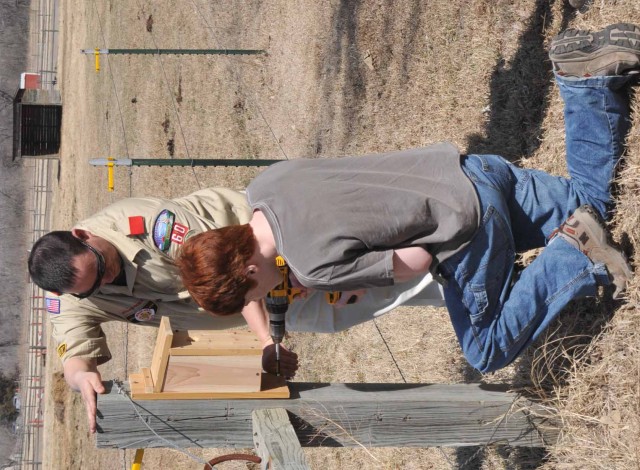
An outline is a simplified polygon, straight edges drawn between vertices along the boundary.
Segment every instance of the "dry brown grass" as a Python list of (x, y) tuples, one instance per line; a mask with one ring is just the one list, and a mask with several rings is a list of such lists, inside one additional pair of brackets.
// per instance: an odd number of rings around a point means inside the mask
[[(639, 286), (637, 276), (629, 286), (625, 300), (619, 304), (606, 303), (598, 316), (588, 312), (596, 324), (585, 328), (586, 334), (598, 331), (589, 341), (580, 340), (570, 347), (572, 341), (547, 341), (545, 349), (551, 351), (548, 361), (553, 365), (559, 362), (565, 364), (562, 380), (557, 383), (547, 400), (558, 408), (563, 424), (563, 439), (553, 448), (554, 464), (548, 468), (578, 468), (593, 469), (608, 468), (623, 469), (638, 468), (640, 460), (640, 345)], [(634, 125), (627, 139), (628, 152), (618, 176), (619, 194), (617, 212), (611, 224), (614, 233), (628, 253), (633, 256), (638, 248), (640, 198), (638, 174), (640, 161), (640, 127), (638, 123), (638, 97), (633, 102)]]
[[(595, 0), (588, 13), (575, 15), (561, 0), (490, 0), (318, 2), (218, 2), (114, 1), (103, 3), (72, 0), (63, 4), (62, 47), (59, 68), (65, 110), (60, 178), (56, 193), (56, 227), (65, 227), (120, 197), (149, 195), (176, 196), (209, 184), (243, 188), (255, 171), (136, 168), (131, 174), (118, 170), (116, 194), (106, 194), (106, 172), (88, 167), (86, 160), (96, 156), (168, 157), (171, 139), (176, 157), (255, 156), (266, 158), (309, 156), (326, 157), (412, 147), (449, 138), (464, 150), (500, 153), (524, 166), (565, 174), (562, 104), (551, 78), (546, 46), (551, 37), (566, 26), (597, 28), (616, 21), (640, 22), (640, 4), (635, 0)], [(505, 448), (444, 450), (436, 449), (304, 449), (313, 468), (350, 469), (421, 469), (638, 468), (640, 376), (638, 281), (633, 281), (626, 302), (588, 301), (572, 303), (549, 331), (549, 335), (507, 369), (484, 377), (470, 369), (462, 358), (445, 310), (402, 308), (376, 322), (406, 380), (413, 382), (465, 382), (510, 383), (557, 409), (564, 428), (560, 443), (543, 451)], [(302, 357), (298, 381), (401, 382), (402, 378), (374, 324), (365, 324), (336, 335), (293, 334), (289, 342)], [(129, 468), (134, 451), (97, 450), (87, 433), (83, 407), (76, 394), (51, 394), (60, 366), (49, 360), (46, 468)], [(640, 140), (637, 97), (634, 101), (634, 120), (618, 194), (618, 211), (612, 223), (615, 236), (633, 256), (638, 245)], [(76, 52), (86, 47), (154, 47), (155, 40), (159, 47), (265, 47), (270, 55), (261, 58), (167, 57), (160, 63), (152, 57), (112, 57), (96, 75), (91, 60)], [(148, 329), (115, 324), (105, 327), (115, 359), (102, 367), (103, 379), (120, 378), (149, 364), (154, 333)], [(192, 469), (201, 466), (172, 450), (147, 450), (144, 468)], [(64, 423), (54, 419), (54, 396), (65, 405)], [(215, 449), (193, 451), (206, 459), (226, 451)], [(153, 14), (153, 35), (146, 30), (149, 16)], [(247, 467), (222, 464), (221, 469)]]

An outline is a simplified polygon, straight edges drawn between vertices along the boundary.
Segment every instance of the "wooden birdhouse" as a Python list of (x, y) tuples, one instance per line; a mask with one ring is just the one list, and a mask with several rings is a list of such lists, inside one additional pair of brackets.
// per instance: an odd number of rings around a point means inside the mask
[(140, 373), (130, 375), (131, 392), (134, 399), (192, 399), (215, 398), (289, 398), (289, 391), (283, 378), (262, 373), (262, 348), (260, 342), (252, 332), (239, 330), (171, 330), (169, 317), (162, 317), (150, 368), (142, 368)]

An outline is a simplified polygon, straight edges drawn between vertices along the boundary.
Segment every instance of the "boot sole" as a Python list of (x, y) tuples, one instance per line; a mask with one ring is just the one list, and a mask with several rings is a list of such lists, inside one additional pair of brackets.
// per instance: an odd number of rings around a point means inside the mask
[(614, 52), (625, 52), (640, 55), (640, 28), (634, 24), (626, 23), (619, 23), (608, 26), (602, 30), (594, 32), (586, 30), (569, 29), (556, 36), (552, 41), (549, 56), (553, 62), (575, 62), (590, 61), (600, 56)]

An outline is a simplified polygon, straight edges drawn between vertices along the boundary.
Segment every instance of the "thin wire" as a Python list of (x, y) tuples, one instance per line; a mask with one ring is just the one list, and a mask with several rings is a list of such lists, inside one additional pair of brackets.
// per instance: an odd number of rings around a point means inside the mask
[[(386, 347), (388, 352), (392, 359), (404, 383), (408, 383), (395, 357), (380, 328), (376, 320), (374, 318), (373, 322), (379, 335)], [(486, 446), (479, 446), (479, 448), (464, 462), (457, 468), (460, 470), (467, 466), (478, 454), (478, 453), (486, 448)], [(436, 447), (453, 470), (456, 468), (455, 464), (453, 463), (441, 447)], [(504, 416), (494, 431), (491, 437), (494, 435), (497, 430), (497, 427), (501, 424), (504, 419)]]
[(373, 322), (381, 338), (397, 369), (404, 383), (408, 383), (402, 371), (391, 350), (378, 325), (376, 320), (374, 319), (373, 318)]
[[(140, 413), (136, 404), (129, 395), (124, 389), (118, 381), (114, 381), (114, 385), (119, 395), (126, 397), (130, 403), (132, 407), (139, 419), (159, 440), (195, 461), (196, 461), (202, 464), (209, 465), (209, 462), (198, 457), (184, 450), (175, 444), (168, 440), (162, 437), (150, 426)], [(216, 468), (215, 466), (211, 468), (213, 470)], [(149, 415), (150, 417), (153, 415)]]
[[(269, 130), (282, 154), (287, 161), (289, 158), (276, 136), (274, 131), (262, 112), (260, 107), (256, 99), (252, 99), (251, 96), (247, 95), (249, 99), (256, 108), (259, 114), (265, 123)], [(214, 40), (215, 40), (215, 36), (213, 32), (213, 29), (200, 9), (195, 0), (191, 0), (197, 12), (202, 19)], [(236, 81), (244, 88), (248, 88), (242, 79), (242, 78), (237, 69), (237, 61), (231, 61), (232, 73)]]
[[(128, 349), (129, 327), (129, 323), (125, 321), (124, 326), (125, 331), (123, 337), (124, 358), (123, 367), (124, 371), (123, 372), (123, 376), (127, 377), (128, 353)], [(123, 470), (126, 470), (126, 451), (127, 450), (123, 449)]]
[[(376, 329), (395, 365), (404, 383), (408, 383), (402, 371), (391, 350), (389, 345), (386, 340), (375, 318), (373, 322)], [(456, 468), (453, 463), (446, 454), (441, 447), (437, 447), (437, 448), (445, 459), (448, 462), (452, 469)]]
[[(113, 85), (113, 89), (118, 107), (118, 113), (120, 116), (120, 122), (122, 126), (122, 131), (124, 143), (125, 151), (129, 159), (129, 148), (127, 144), (127, 135), (125, 130), (124, 121), (120, 104), (120, 100), (118, 97), (118, 92), (108, 56), (106, 57), (107, 69), (111, 78), (111, 82)], [(127, 365), (129, 353), (129, 344), (127, 340), (129, 336), (129, 324), (125, 322), (124, 347), (124, 375), (127, 375)], [(98, 26), (100, 29), (100, 34), (102, 37), (102, 43), (104, 48), (107, 49), (107, 41), (104, 34), (104, 30), (102, 26), (102, 19), (98, 10), (95, 0), (93, 0), (93, 7), (98, 19)], [(129, 197), (131, 197), (131, 171), (129, 171)], [(126, 454), (123, 450), (123, 461), (126, 460)], [(111, 145), (110, 140), (108, 145)]]
[[(105, 56), (107, 67), (112, 84), (117, 104), (119, 115), (121, 122), (125, 151), (128, 159), (130, 158), (124, 121), (120, 103), (114, 78), (110, 63), (107, 56)], [(106, 41), (102, 25), (102, 21), (96, 4), (96, 0), (93, 0), (94, 9), (98, 18), (98, 23), (103, 42), (103, 46), (107, 48)]]
[[(180, 116), (174, 95), (171, 89), (167, 74), (160, 54), (155, 54), (155, 55), (161, 67), (167, 89), (171, 98), (171, 102), (177, 119), (178, 125), (188, 159), (191, 161), (191, 165), (192, 173), (200, 190), (202, 187), (194, 168), (194, 160), (190, 154)], [(153, 32), (149, 31), (155, 49), (159, 51), (159, 48), (155, 39)], [(136, 0), (139, 9), (143, 10), (139, 0)]]
[[(253, 103), (269, 130), (281, 152), (284, 156), (286, 160), (289, 160), (288, 156), (281, 145), (279, 140), (276, 136), (275, 133), (267, 120), (263, 114), (261, 108), (256, 99)], [(241, 83), (244, 87), (244, 81), (243, 83), (236, 72), (236, 77)]]

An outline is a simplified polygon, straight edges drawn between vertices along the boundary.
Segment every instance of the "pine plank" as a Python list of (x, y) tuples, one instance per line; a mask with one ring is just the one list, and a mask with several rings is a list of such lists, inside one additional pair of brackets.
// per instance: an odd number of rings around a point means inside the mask
[(169, 359), (163, 392), (255, 392), (260, 391), (261, 373), (261, 356), (176, 356), (172, 355)]
[(290, 393), (289, 388), (284, 378), (275, 376), (271, 374), (262, 373), (262, 383), (261, 390), (256, 392), (145, 392), (144, 378), (141, 373), (132, 373), (129, 377), (130, 390), (133, 399), (142, 401), (151, 400), (224, 400), (247, 399), (275, 399), (290, 398)]
[(160, 392), (162, 389), (166, 372), (169, 356), (169, 351), (172, 343), (173, 333), (170, 324), (169, 317), (163, 316), (159, 327), (150, 370), (154, 386), (154, 392)]

